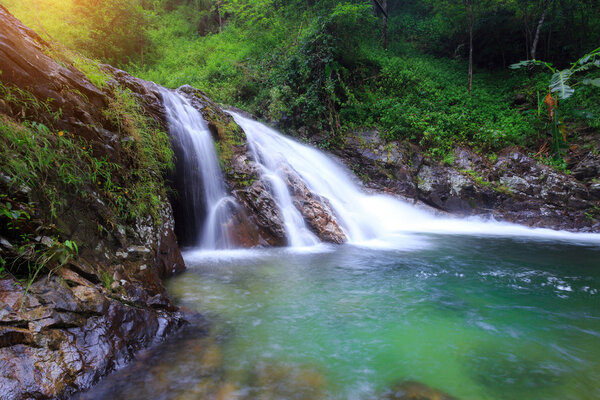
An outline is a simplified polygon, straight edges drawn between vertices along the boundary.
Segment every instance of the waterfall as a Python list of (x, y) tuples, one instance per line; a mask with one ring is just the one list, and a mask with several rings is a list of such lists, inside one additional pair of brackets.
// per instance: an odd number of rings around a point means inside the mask
[(231, 214), (230, 209), (236, 203), (233, 199), (227, 196), (222, 173), (213, 140), (207, 124), (200, 113), (190, 103), (186, 98), (175, 92), (163, 90), (162, 94), (168, 122), (178, 167), (176, 179), (180, 180), (181, 184), (178, 188), (179, 201), (183, 206), (183, 214), (180, 219), (186, 225), (188, 233), (193, 237), (192, 244), (204, 249), (231, 248), (231, 244), (227, 230), (227, 224)]
[(350, 243), (388, 246), (395, 246), (399, 241), (407, 240), (407, 232), (511, 236), (524, 236), (553, 239), (584, 240), (600, 241), (600, 234), (573, 233), (548, 229), (531, 228), (520, 225), (483, 220), (477, 217), (467, 218), (440, 217), (392, 196), (364, 194), (355, 183), (355, 178), (347, 168), (324, 153), (314, 148), (297, 142), (258, 122), (231, 112), (235, 120), (245, 131), (250, 149), (275, 188), (274, 193), (285, 220), (285, 225), (293, 246), (314, 244), (317, 239), (308, 230), (302, 218), (292, 203), (285, 184), (284, 172), (286, 165), (295, 170), (312, 192), (327, 199)]

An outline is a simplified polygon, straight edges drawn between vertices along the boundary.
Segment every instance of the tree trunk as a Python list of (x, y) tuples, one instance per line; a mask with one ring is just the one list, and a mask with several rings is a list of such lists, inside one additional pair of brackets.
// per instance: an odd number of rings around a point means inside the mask
[(387, 0), (372, 0), (377, 10), (378, 9), (382, 14), (382, 32), (383, 46), (386, 51), (387, 49), (388, 44), (387, 31), (387, 20), (388, 16), (387, 9)]
[(538, 23), (534, 39), (532, 45), (531, 50), (531, 54), (530, 59), (535, 60), (537, 47), (539, 40), (540, 33), (550, 4), (550, 0), (546, 0), (544, 6), (543, 13), (542, 11), (541, 17)]
[(223, 32), (222, 31), (222, 19), (220, 7), (220, 0), (216, 5), (216, 10), (218, 15), (219, 33)]
[(383, 46), (384, 50), (387, 50), (388, 44), (387, 20), (387, 0), (382, 0), (382, 7), (384, 11), (383, 18), (382, 28), (382, 32)]
[(523, 4), (523, 18), (524, 22), (525, 40), (525, 48), (526, 50), (525, 59), (529, 59), (530, 54), (531, 32), (529, 25), (528, 4), (528, 0), (525, 0)]
[(465, 0), (466, 9), (467, 13), (467, 21), (469, 29), (469, 60), (468, 83), (468, 91), (470, 95), (472, 89), (473, 67), (473, 30), (474, 20), (473, 7), (472, 0)]

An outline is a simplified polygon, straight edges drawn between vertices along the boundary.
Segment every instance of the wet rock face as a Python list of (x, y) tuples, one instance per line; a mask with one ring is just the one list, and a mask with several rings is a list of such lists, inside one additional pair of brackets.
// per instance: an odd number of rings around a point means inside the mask
[(124, 280), (117, 290), (112, 291), (93, 284), (71, 270), (66, 269), (60, 274), (34, 283), (26, 294), (23, 286), (10, 278), (0, 280), (1, 311), (2, 325), (0, 329), (0, 399), (52, 398), (90, 387), (103, 375), (130, 360), (136, 351), (164, 337), (183, 323), (180, 313), (174, 313), (168, 300), (156, 308), (147, 307), (148, 299), (128, 295), (126, 287), (136, 284)]
[(395, 194), (421, 202), (440, 210), (466, 216), (471, 215), (491, 216), (498, 220), (503, 220), (532, 226), (584, 231), (600, 232), (600, 184), (596, 182), (600, 173), (593, 154), (583, 158), (574, 166), (572, 175), (565, 175), (537, 162), (517, 149), (508, 149), (500, 153), (493, 163), (465, 148), (457, 148), (454, 153), (454, 160), (448, 165), (425, 159), (417, 147), (401, 142), (393, 142), (385, 144), (376, 132), (362, 132), (349, 137), (343, 149), (336, 152), (350, 168), (354, 169), (368, 188)]
[(479, 205), (491, 209), (494, 205), (494, 195), (491, 189), (478, 187), (473, 180), (454, 169), (437, 168), (437, 166), (423, 165), (417, 174), (418, 199), (434, 207), (442, 210), (465, 215), (469, 215)]
[(362, 180), (362, 184), (368, 188), (391, 193), (401, 194), (408, 197), (416, 197), (417, 187), (414, 177), (415, 172), (422, 162), (422, 158), (415, 148), (407, 144), (385, 145), (376, 130), (356, 133), (347, 137), (344, 147), (336, 150), (335, 154)]
[(258, 241), (256, 245), (267, 245), (282, 246), (286, 244), (286, 234), (281, 213), (274, 199), (268, 186), (268, 182), (259, 180), (254, 182), (248, 188), (235, 190), (234, 195), (243, 208), (239, 213), (245, 216), (246, 220), (257, 227), (256, 231), (267, 233), (264, 235), (258, 235)]
[(291, 194), (293, 202), (295, 206), (301, 214), (312, 232), (321, 240), (325, 242), (340, 244), (346, 242), (347, 238), (339, 225), (332, 209), (327, 199), (323, 197), (311, 192), (296, 172), (290, 168), (286, 168), (285, 171), (286, 182)]

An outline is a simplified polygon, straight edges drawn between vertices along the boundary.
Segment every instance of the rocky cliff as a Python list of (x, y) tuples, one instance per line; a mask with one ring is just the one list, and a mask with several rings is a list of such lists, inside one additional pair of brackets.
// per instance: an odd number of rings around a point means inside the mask
[(361, 178), (367, 188), (401, 196), (413, 202), (423, 203), (441, 211), (463, 216), (474, 215), (531, 226), (587, 232), (600, 232), (600, 169), (600, 159), (591, 151), (572, 161), (573, 174), (565, 174), (540, 163), (517, 148), (507, 148), (492, 159), (485, 157), (465, 148), (457, 148), (448, 162), (444, 163), (427, 158), (421, 149), (407, 142), (384, 142), (377, 131), (365, 131), (349, 136), (341, 149), (336, 150), (336, 154)]
[(168, 142), (161, 114), (160, 97), (152, 84), (136, 79), (121, 71), (83, 59), (47, 42), (23, 25), (0, 6), (0, 236), (0, 399), (18, 399), (62, 397), (90, 386), (102, 376), (131, 359), (137, 350), (159, 340), (182, 324), (182, 317), (166, 295), (161, 279), (185, 268), (173, 230), (174, 221), (163, 178), (170, 161)]

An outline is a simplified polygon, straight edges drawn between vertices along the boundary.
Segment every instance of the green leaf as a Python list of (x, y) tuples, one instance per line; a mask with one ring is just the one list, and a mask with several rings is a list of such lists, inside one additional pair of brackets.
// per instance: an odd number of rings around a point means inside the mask
[(582, 84), (586, 85), (590, 85), (598, 87), (600, 87), (600, 78), (592, 79), (588, 79), (590, 78), (582, 80)]
[(551, 63), (549, 63), (537, 60), (525, 60), (511, 65), (510, 64), (509, 68), (514, 69), (519, 69), (525, 67), (537, 65), (544, 66), (554, 72), (555, 71)]
[(574, 89), (567, 84), (568, 80), (572, 76), (573, 72), (568, 69), (564, 69), (564, 70), (557, 72), (552, 76), (549, 87), (551, 91), (557, 93), (559, 99), (566, 99), (573, 95)]

